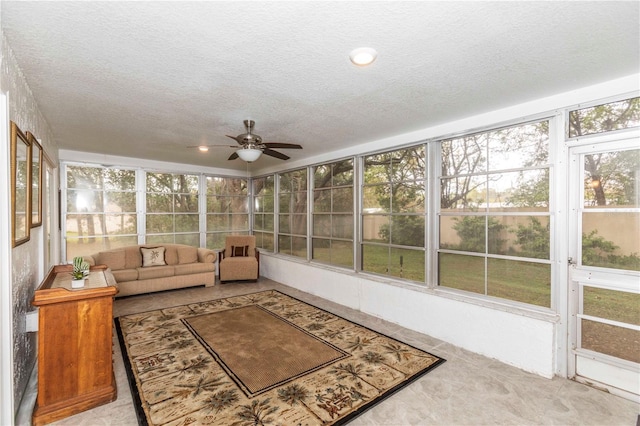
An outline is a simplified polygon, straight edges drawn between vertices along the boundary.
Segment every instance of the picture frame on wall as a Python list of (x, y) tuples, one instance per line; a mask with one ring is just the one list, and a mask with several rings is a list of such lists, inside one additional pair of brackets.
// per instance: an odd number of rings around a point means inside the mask
[(32, 215), (31, 202), (32, 198), (31, 193), (32, 154), (31, 145), (24, 133), (18, 127), (12, 120), (11, 123), (11, 208), (12, 230), (12, 248), (29, 241)]
[(32, 213), (31, 224), (31, 228), (37, 227), (42, 225), (42, 199), (43, 177), (43, 151), (42, 147), (33, 134), (27, 131), (26, 135), (28, 140), (31, 145), (32, 170), (31, 177), (32, 181), (31, 190), (31, 209)]

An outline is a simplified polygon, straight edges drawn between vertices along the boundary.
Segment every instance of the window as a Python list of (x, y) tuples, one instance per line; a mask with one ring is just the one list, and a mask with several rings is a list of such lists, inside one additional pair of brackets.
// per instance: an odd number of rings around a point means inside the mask
[(67, 259), (104, 250), (133, 244), (137, 244), (137, 228), (135, 171), (112, 168), (66, 165), (66, 193), (65, 226), (66, 254)]
[(551, 279), (549, 185), (550, 177), (549, 154), (549, 121), (543, 121), (441, 141), (440, 145), (441, 164), (438, 269), (438, 285), (546, 307), (550, 307), (550, 283)]
[(425, 146), (420, 146), (364, 157), (362, 199), (362, 270), (421, 282), (425, 282), (425, 175), (426, 171), (425, 156)]
[(299, 257), (307, 258), (307, 169), (300, 169), (280, 174), (279, 173), (278, 206), (278, 252)]
[(640, 126), (640, 97), (624, 100), (571, 111), (569, 113), (569, 119), (568, 134), (570, 138), (587, 135), (602, 133), (627, 128)]
[(248, 234), (249, 230), (248, 192), (247, 179), (243, 178), (231, 178), (208, 176), (206, 178), (207, 191), (206, 248), (224, 248), (226, 235), (234, 234)]
[(177, 243), (199, 247), (199, 220), (198, 191), (199, 175), (156, 173), (147, 172), (146, 177), (146, 244)]
[(354, 231), (353, 210), (354, 203), (353, 194), (353, 160), (347, 160), (313, 167), (313, 182), (312, 243), (312, 259), (324, 263), (346, 267), (353, 267), (353, 235)]
[(253, 233), (256, 237), (256, 246), (265, 250), (274, 252), (274, 192), (275, 194), (274, 175), (252, 179), (253, 191), (253, 217), (254, 221), (253, 228)]

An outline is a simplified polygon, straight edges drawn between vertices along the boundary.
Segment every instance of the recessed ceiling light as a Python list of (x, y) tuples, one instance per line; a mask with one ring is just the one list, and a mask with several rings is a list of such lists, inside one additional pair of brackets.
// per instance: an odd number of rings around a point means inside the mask
[(376, 60), (377, 54), (376, 50), (372, 48), (368, 48), (358, 48), (353, 50), (350, 54), (350, 59), (352, 63), (358, 66), (366, 66), (370, 64)]
[(198, 149), (202, 152), (208, 152), (209, 150), (210, 149), (206, 146), (199, 146)]

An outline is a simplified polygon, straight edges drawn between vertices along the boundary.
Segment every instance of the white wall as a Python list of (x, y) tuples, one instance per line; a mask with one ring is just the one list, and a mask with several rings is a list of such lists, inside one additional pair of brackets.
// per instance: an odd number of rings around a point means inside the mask
[[(26, 332), (26, 313), (32, 310), (31, 302), (34, 291), (43, 278), (43, 248), (46, 241), (42, 226), (31, 229), (30, 241), (12, 249), (10, 238), (3, 237), (1, 244), (9, 252), (9, 256), (2, 256), (2, 268), (4, 272), (2, 285), (10, 286), (10, 297), (2, 300), (2, 313), (11, 312), (10, 324), (5, 323), (10, 319), (2, 316), (2, 329), (3, 357), (7, 356), (5, 350), (11, 351), (12, 365), (0, 364), (0, 377), (2, 389), (3, 423), (7, 414), (4, 407), (10, 407), (12, 419), (23, 394), (36, 361), (36, 334)], [(53, 161), (57, 161), (57, 147), (53, 142), (52, 134), (46, 121), (40, 112), (36, 101), (5, 37), (0, 32), (0, 90), (8, 99), (8, 113), (10, 120), (14, 121), (23, 132), (30, 131), (40, 140), (44, 150)], [(10, 195), (8, 191), (3, 194), (1, 206), (9, 212), (10, 206)], [(11, 347), (5, 348), (5, 331), (9, 334)], [(0, 166), (6, 172), (10, 167), (10, 163), (6, 162)], [(2, 150), (10, 150), (4, 137)], [(3, 280), (8, 274), (7, 283)], [(9, 222), (2, 226), (10, 226)]]

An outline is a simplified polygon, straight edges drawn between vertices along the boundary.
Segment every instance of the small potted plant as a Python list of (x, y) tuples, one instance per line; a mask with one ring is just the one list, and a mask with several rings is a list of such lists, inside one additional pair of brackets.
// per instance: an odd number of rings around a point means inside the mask
[(82, 257), (74, 257), (73, 260), (72, 283), (72, 288), (79, 288), (84, 287), (85, 283), (85, 277), (89, 274), (89, 270), (90, 266)]

